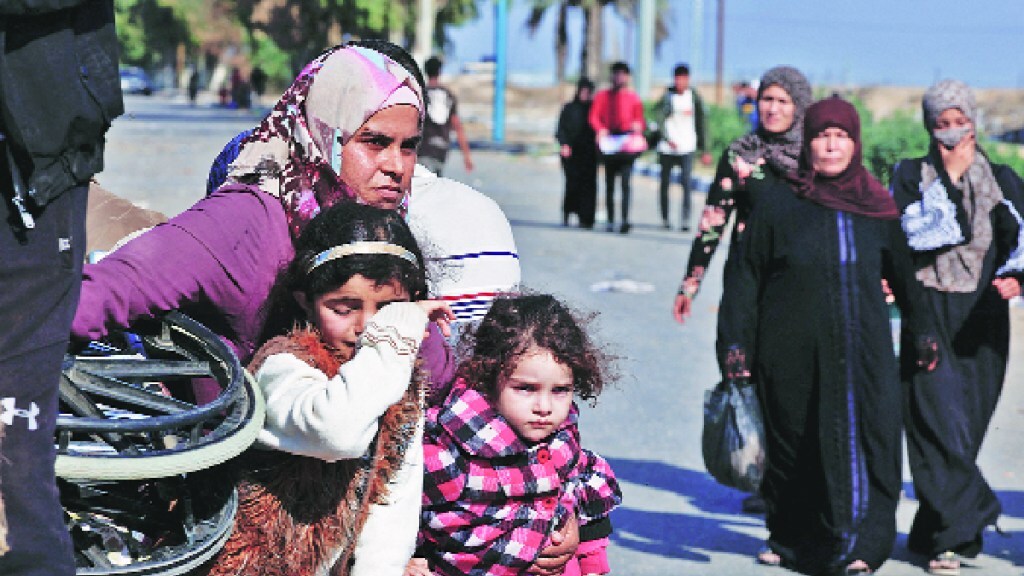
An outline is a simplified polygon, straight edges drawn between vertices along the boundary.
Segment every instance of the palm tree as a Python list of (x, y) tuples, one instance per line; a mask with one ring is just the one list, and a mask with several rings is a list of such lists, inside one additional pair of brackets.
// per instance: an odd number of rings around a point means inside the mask
[[(567, 18), (570, 8), (582, 9), (584, 14), (584, 27), (580, 58), (580, 69), (582, 74), (595, 79), (602, 73), (601, 50), (603, 43), (603, 10), (605, 6), (613, 6), (617, 13), (628, 21), (632, 21), (636, 13), (639, 0), (532, 0), (526, 25), (531, 34), (535, 33), (549, 8), (557, 8), (557, 16), (555, 32), (556, 79), (559, 84), (565, 80), (568, 37)], [(671, 6), (668, 0), (656, 0), (655, 43), (656, 49), (668, 35)]]

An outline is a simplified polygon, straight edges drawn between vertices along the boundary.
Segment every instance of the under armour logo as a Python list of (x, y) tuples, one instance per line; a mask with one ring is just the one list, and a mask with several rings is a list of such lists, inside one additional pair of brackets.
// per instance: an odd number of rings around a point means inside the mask
[(7, 397), (0, 400), (0, 407), (2, 407), (2, 411), (0, 411), (0, 421), (9, 426), (13, 425), (15, 416), (28, 419), (28, 430), (36, 430), (38, 427), (36, 416), (40, 413), (40, 409), (35, 402), (31, 402), (29, 409), (17, 409), (15, 406), (16, 398), (12, 397)]

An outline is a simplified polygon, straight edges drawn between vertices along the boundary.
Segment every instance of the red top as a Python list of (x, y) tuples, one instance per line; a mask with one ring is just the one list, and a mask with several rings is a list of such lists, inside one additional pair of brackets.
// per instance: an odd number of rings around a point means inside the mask
[(644, 125), (644, 115), (642, 102), (636, 92), (628, 88), (608, 89), (599, 91), (595, 96), (590, 111), (589, 122), (596, 133), (606, 129), (613, 134), (619, 134), (629, 132), (642, 133)]

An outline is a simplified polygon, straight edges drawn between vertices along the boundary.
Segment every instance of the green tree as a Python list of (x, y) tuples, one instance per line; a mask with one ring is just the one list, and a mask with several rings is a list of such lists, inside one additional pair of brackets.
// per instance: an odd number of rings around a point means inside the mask
[(150, 68), (173, 61), (180, 44), (190, 45), (193, 43), (188, 22), (176, 11), (172, 1), (150, 0), (115, 0), (115, 23), (120, 44), (122, 63)]

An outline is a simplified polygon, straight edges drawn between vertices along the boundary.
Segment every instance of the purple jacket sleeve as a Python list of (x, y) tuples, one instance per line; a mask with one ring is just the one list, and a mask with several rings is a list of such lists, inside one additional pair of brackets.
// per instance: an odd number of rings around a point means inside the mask
[(226, 186), (166, 223), (157, 226), (110, 254), (99, 263), (85, 266), (80, 302), (72, 327), (72, 336), (83, 339), (101, 338), (114, 328), (127, 326), (137, 319), (149, 318), (166, 311), (181, 308), (228, 340), (244, 360), (255, 348), (263, 320), (263, 307), (278, 272), (294, 255), (283, 208), (277, 199), (243, 186)]
[(440, 405), (448, 393), (455, 374), (456, 366), (454, 355), (445, 338), (436, 324), (430, 323), (428, 329), (430, 334), (421, 345), (419, 355), (421, 367), (427, 374), (427, 385), (426, 398), (428, 406)]

